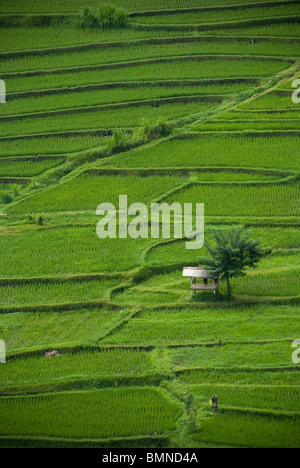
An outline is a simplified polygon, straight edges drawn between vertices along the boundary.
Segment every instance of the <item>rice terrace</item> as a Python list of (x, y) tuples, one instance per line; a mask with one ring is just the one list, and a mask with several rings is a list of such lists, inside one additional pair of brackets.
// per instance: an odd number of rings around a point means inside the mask
[[(300, 282), (300, 162), (300, 2), (295, 0), (104, 0), (0, 0), (0, 448), (196, 448), (300, 448), (300, 335), (299, 306)], [(134, 235), (99, 238), (95, 229), (100, 218), (97, 208), (102, 202), (118, 208), (119, 195), (127, 195), (128, 205), (137, 203), (150, 210), (152, 204), (181, 205), (204, 204), (204, 247), (188, 249), (187, 235), (173, 236), (179, 221), (170, 212), (171, 236), (141, 235), (151, 224), (145, 213), (136, 220), (129, 209), (125, 223)], [(158, 219), (159, 233), (164, 224)]]

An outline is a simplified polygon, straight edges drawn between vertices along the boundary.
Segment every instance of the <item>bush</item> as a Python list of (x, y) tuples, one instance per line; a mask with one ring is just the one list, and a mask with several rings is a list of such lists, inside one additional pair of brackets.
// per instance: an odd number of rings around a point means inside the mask
[(115, 7), (107, 5), (104, 5), (99, 9), (98, 14), (98, 18), (99, 24), (103, 29), (107, 29), (113, 27), (114, 27), (114, 23)]
[(18, 184), (13, 184), (12, 189), (13, 189), (13, 193), (14, 197), (17, 197), (20, 193), (20, 188)]
[(98, 12), (98, 19), (100, 27), (105, 29), (112, 28), (120, 28), (125, 27), (128, 23), (128, 13), (122, 8), (117, 8), (114, 6), (107, 5), (103, 5)]
[(99, 27), (99, 23), (96, 17), (93, 13), (91, 9), (88, 6), (81, 11), (79, 19), (79, 25), (83, 28), (92, 28)]
[(128, 13), (122, 8), (118, 8), (114, 6), (110, 5), (102, 5), (98, 11), (98, 15), (94, 14), (92, 10), (88, 7), (83, 10), (80, 14), (79, 25), (84, 28), (101, 28), (105, 29), (116, 28), (121, 28), (125, 27), (128, 23)]
[(44, 215), (41, 213), (27, 213), (27, 215), (26, 216), (29, 222), (34, 223), (40, 225), (42, 225), (44, 220)]
[(139, 130), (139, 138), (140, 142), (144, 143), (148, 141), (151, 135), (152, 130), (151, 127), (151, 126), (148, 120), (144, 119), (142, 122), (142, 124)]
[(124, 151), (130, 148), (131, 144), (131, 136), (127, 134), (124, 130), (120, 129), (116, 129), (108, 143), (108, 149), (109, 153), (114, 153)]
[(114, 27), (117, 28), (122, 28), (127, 26), (129, 17), (127, 11), (124, 11), (126, 10), (122, 8), (116, 9), (115, 7), (114, 18)]
[(155, 130), (158, 134), (162, 136), (166, 136), (170, 134), (171, 130), (170, 126), (168, 123), (166, 118), (164, 117), (159, 117), (157, 121), (155, 126)]
[(12, 202), (13, 198), (11, 194), (5, 191), (1, 193), (0, 198), (2, 203), (7, 204)]

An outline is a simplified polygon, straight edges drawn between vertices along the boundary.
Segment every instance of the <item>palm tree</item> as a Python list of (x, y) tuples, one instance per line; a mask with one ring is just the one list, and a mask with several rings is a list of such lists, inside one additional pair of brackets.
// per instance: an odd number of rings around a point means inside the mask
[(211, 273), (227, 281), (227, 289), (228, 295), (231, 295), (230, 279), (234, 277), (244, 276), (246, 267), (251, 267), (255, 268), (259, 261), (271, 252), (269, 248), (264, 248), (261, 244), (261, 239), (255, 240), (250, 237), (250, 232), (241, 226), (237, 226), (229, 229), (217, 230), (214, 233), (214, 241), (213, 245), (205, 241), (205, 246), (210, 256), (203, 259), (203, 266)]

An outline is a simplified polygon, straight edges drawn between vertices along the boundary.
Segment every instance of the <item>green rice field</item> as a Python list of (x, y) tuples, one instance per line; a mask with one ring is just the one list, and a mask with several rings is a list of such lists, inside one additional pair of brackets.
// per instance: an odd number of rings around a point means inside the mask
[[(202, 448), (299, 448), (300, 393), (299, 350), (294, 342), (300, 339), (299, 314), (300, 269), (299, 202), (300, 103), (291, 97), (300, 87), (300, 6), (296, 0), (221, 0), (113, 0), (113, 6), (125, 10), (125, 25), (110, 21), (109, 27), (98, 21), (99, 2), (83, 0), (2, 0), (0, 8), (0, 80), (4, 80), (6, 100), (0, 104), (0, 345), (5, 344), (6, 362), (0, 352), (0, 448), (75, 448), (195, 450)], [(230, 278), (231, 291), (222, 276), (212, 292), (213, 277), (192, 295), (190, 278), (183, 276), (183, 267), (203, 267), (217, 236), (238, 227), (263, 247), (263, 259), (251, 266), (245, 253), (234, 249), (229, 253), (244, 267), (243, 275)], [(154, 203), (185, 206), (204, 203), (204, 246), (195, 250), (185, 229), (178, 235), (179, 219), (170, 211), (170, 235), (165, 234), (161, 216), (156, 219), (158, 235), (151, 237), (151, 209)], [(130, 208), (125, 224), (132, 236), (124, 236), (119, 195), (126, 195)], [(99, 238), (100, 205), (108, 221)], [(211, 399), (215, 393), (219, 401), (217, 414), (212, 410)], [(81, 13), (88, 6), (93, 22)], [(231, 246), (223, 240), (222, 248), (227, 255)]]

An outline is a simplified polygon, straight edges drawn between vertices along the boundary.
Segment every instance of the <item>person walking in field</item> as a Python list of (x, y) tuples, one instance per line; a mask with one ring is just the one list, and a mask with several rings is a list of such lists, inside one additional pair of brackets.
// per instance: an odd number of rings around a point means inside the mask
[(216, 394), (214, 394), (211, 398), (212, 412), (214, 414), (216, 414), (218, 411), (218, 398)]

